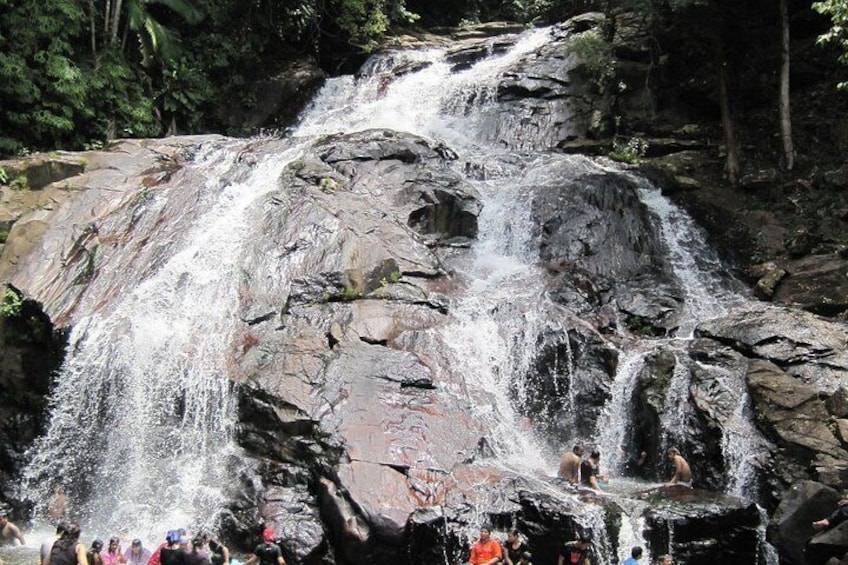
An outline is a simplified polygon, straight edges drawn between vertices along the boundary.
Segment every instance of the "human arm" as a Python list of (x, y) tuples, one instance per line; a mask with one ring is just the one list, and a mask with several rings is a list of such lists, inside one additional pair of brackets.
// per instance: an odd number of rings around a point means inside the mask
[(16, 525), (9, 522), (8, 525), (11, 536), (19, 541), (21, 545), (26, 545), (26, 541), (19, 527)]
[(244, 565), (252, 565), (258, 561), (258, 556), (255, 554), (251, 554), (246, 561)]
[(602, 490), (599, 485), (598, 483), (598, 479), (595, 475), (591, 475), (593, 476), (590, 476), (589, 481), (590, 485), (593, 490), (600, 491)]
[(76, 549), (77, 565), (89, 565), (87, 557), (86, 547), (82, 544), (77, 544)]

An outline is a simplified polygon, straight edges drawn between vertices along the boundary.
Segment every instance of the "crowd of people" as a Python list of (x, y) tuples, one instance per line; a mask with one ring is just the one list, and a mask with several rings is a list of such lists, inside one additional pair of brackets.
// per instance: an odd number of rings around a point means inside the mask
[[(597, 449), (592, 451), (587, 458), (583, 459), (585, 447), (578, 442), (571, 451), (563, 453), (558, 471), (557, 476), (571, 484), (584, 486), (601, 492), (608, 482), (608, 478), (600, 470), (600, 453)], [(692, 473), (688, 463), (682, 456), (677, 448), (671, 446), (665, 454), (668, 461), (674, 468), (674, 472), (666, 485), (681, 485), (691, 487)], [(647, 452), (641, 452), (637, 457), (625, 458), (625, 470), (630, 474), (643, 476), (647, 460)], [(625, 448), (622, 448), (622, 454), (626, 456)]]
[[(480, 528), (479, 538), (472, 545), (468, 561), (469, 565), (532, 565), (532, 553), (529, 546), (517, 529), (510, 529), (506, 535), (506, 540), (502, 543), (491, 535), (491, 528), (485, 525)], [(592, 543), (588, 537), (583, 536), (575, 540), (564, 541), (559, 548), (557, 559), (557, 565), (592, 565)], [(632, 548), (630, 557), (623, 561), (623, 565), (640, 565), (644, 553), (642, 548), (638, 546)], [(674, 565), (671, 555), (660, 555), (654, 563), (658, 565)]]
[[(125, 550), (119, 536), (111, 536), (106, 544), (100, 538), (95, 538), (88, 548), (80, 541), (80, 527), (77, 523), (60, 521), (57, 525), (55, 535), (48, 538), (41, 544), (39, 565), (227, 565), (230, 561), (229, 551), (226, 546), (206, 532), (201, 532), (190, 538), (184, 529), (168, 531), (163, 542), (154, 550), (145, 548), (141, 539), (133, 539)], [(268, 565), (281, 565), (274, 563)]]
[[(106, 544), (99, 538), (93, 539), (88, 548), (80, 541), (81, 533), (80, 527), (76, 522), (58, 521), (55, 533), (43, 541), (40, 548), (39, 565), (228, 565), (232, 562), (229, 548), (208, 532), (200, 532), (191, 537), (185, 529), (171, 530), (166, 533), (165, 538), (153, 551), (145, 547), (141, 539), (133, 539), (127, 547), (123, 550), (121, 537), (111, 536)], [(276, 532), (269, 527), (261, 531), (260, 540), (243, 565), (286, 565), (282, 550), (276, 539)], [(0, 514), (0, 544), (17, 542), (26, 546), (26, 540), (20, 528), (9, 520), (7, 516)]]

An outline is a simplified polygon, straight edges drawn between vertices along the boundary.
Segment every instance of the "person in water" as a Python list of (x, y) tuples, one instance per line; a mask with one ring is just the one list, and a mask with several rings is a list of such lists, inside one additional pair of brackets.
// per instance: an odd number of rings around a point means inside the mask
[(152, 554), (150, 550), (144, 548), (141, 539), (133, 539), (129, 548), (123, 554), (124, 562), (128, 565), (147, 565), (148, 562)]
[(643, 551), (642, 547), (638, 546), (634, 546), (631, 551), (631, 556), (622, 563), (622, 565), (638, 565), (643, 555)]
[(262, 532), (262, 543), (256, 546), (253, 552), (248, 558), (244, 565), (253, 565), (258, 562), (261, 565), (286, 565), (283, 557), (281, 548), (276, 542), (276, 535), (274, 530), (270, 528), (265, 528)]
[(181, 536), (179, 531), (173, 530), (166, 533), (166, 545), (159, 550), (159, 560), (162, 565), (185, 565), (186, 553), (182, 543), (185, 536)]
[(503, 554), (504, 561), (509, 565), (516, 565), (520, 560), (522, 554), (528, 551), (528, 546), (521, 538), (518, 529), (512, 529), (507, 534), (506, 541), (503, 545), (504, 556)]
[(59, 522), (56, 527), (56, 534), (47, 538), (42, 543), (40, 550), (40, 556), (39, 565), (50, 565), (50, 555), (53, 545), (62, 535), (67, 527), (66, 522)]
[(230, 563), (230, 553), (228, 547), (215, 538), (211, 536), (211, 534), (204, 532), (201, 537), (208, 547), (211, 552), (210, 558), (212, 565), (226, 565)]
[(838, 501), (837, 505), (837, 509), (826, 518), (812, 522), (813, 529), (818, 532), (824, 531), (835, 527), (848, 519), (848, 496)]
[(54, 486), (47, 512), (47, 516), (52, 520), (61, 520), (66, 518), (68, 510), (68, 497), (63, 486), (61, 485)]
[(562, 479), (566, 480), (570, 483), (576, 485), (579, 483), (579, 474), (581, 459), (585, 451), (583, 444), (576, 444), (571, 452), (565, 452), (562, 456), (560, 465), (557, 476)]
[(490, 528), (484, 525), (480, 529), (480, 534), (478, 539), (472, 546), (469, 559), (469, 563), (473, 565), (493, 565), (500, 562), (503, 556), (500, 543), (496, 540), (490, 537)]
[(675, 471), (673, 475), (667, 484), (672, 485), (678, 484), (691, 487), (691, 470), (689, 465), (686, 460), (682, 457), (678, 449), (674, 447), (668, 449), (667, 454), (667, 460), (674, 465)]
[(620, 448), (620, 460), (624, 461), (623, 475), (629, 477), (636, 477), (641, 479), (645, 479), (647, 474), (647, 452), (641, 451), (638, 455), (628, 453), (627, 446), (623, 445)]
[(103, 565), (102, 553), (103, 547), (103, 542), (98, 537), (92, 541), (91, 546), (86, 555), (88, 564), (91, 565)]
[(580, 466), (580, 471), (581, 485), (589, 487), (597, 491), (601, 491), (600, 482), (606, 482), (606, 477), (599, 472), (599, 463), (600, 455), (599, 451), (595, 450), (590, 455), (588, 459), (583, 461)]
[(212, 565), (208, 553), (203, 549), (205, 545), (204, 540), (201, 536), (196, 536), (191, 543), (191, 550), (186, 554), (185, 565)]
[(668, 554), (664, 554), (659, 557), (658, 561), (658, 565), (674, 565), (672, 557)]
[(53, 544), (50, 554), (50, 565), (90, 565), (85, 546), (79, 542), (80, 532), (80, 528), (78, 524), (72, 522), (67, 524), (64, 531), (57, 541)]
[(118, 565), (124, 563), (124, 558), (120, 546), (120, 538), (114, 536), (109, 539), (107, 549), (100, 554), (104, 565)]
[(0, 514), (0, 545), (12, 543), (16, 540), (22, 545), (26, 545), (26, 541), (19, 527), (10, 521), (6, 515)]
[(591, 544), (591, 540), (584, 536), (576, 540), (563, 543), (559, 553), (557, 565), (591, 565), (590, 552)]

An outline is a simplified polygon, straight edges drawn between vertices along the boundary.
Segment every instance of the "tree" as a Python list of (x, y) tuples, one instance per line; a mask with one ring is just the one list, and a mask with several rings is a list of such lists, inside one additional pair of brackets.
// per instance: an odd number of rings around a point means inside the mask
[(84, 74), (74, 60), (74, 39), (81, 31), (86, 16), (74, 0), (26, 0), (18, 1), (0, 0), (0, 41), (5, 47), (0, 52), (0, 154), (11, 154), (25, 147), (38, 148), (72, 146), (81, 140), (75, 126), (88, 115), (87, 105), (88, 87)]
[(790, 102), (790, 30), (788, 6), (788, 0), (780, 0), (779, 5), (781, 20), (781, 60), (779, 110), (780, 116), (780, 128), (786, 169), (790, 171), (794, 168), (794, 149), (792, 137)]
[[(848, 0), (821, 0), (813, 3), (812, 7), (820, 13), (831, 17), (832, 26), (828, 32), (822, 35), (818, 39), (819, 43), (832, 43), (837, 45), (843, 50), (839, 57), (839, 61), (848, 65)], [(837, 86), (841, 89), (848, 89), (848, 82), (842, 82)]]

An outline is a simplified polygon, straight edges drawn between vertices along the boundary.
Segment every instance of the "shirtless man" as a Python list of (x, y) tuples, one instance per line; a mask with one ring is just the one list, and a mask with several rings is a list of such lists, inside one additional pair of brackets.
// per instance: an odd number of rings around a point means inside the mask
[(675, 466), (675, 471), (669, 482), (666, 484), (670, 485), (681, 484), (687, 486), (691, 486), (691, 473), (690, 466), (682, 456), (677, 448), (672, 447), (667, 450), (667, 458)]
[(25, 539), (20, 529), (14, 523), (10, 522), (5, 515), (0, 515), (0, 545), (8, 543), (13, 543), (16, 538), (19, 541), (21, 545), (26, 545)]
[(585, 451), (583, 445), (577, 443), (573, 448), (572, 452), (565, 452), (562, 456), (560, 465), (557, 476), (568, 481), (570, 483), (576, 485), (579, 481), (579, 473), (581, 458)]

